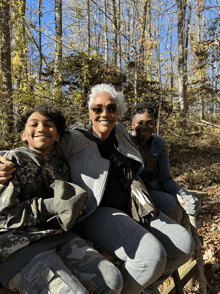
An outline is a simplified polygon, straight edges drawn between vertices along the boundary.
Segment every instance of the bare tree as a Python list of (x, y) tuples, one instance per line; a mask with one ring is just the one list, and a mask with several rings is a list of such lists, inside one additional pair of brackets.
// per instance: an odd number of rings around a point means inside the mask
[[(196, 18), (202, 29), (197, 30), (202, 34), (207, 29), (202, 22), (201, 15), (206, 14), (211, 6), (205, 6), (206, 10), (196, 9), (200, 2), (192, 0), (192, 10), (190, 0), (166, 0), (162, 1), (140, 0), (63, 0), (63, 12), (61, 0), (55, 0), (55, 21), (56, 27), (55, 34), (52, 20), (43, 27), (44, 18), (50, 15), (49, 6), (42, 5), (42, 0), (38, 0), (33, 9), (29, 9), (27, 1), (27, 10), (24, 16), (26, 23), (25, 31), (27, 47), (32, 49), (24, 51), (27, 64), (27, 78), (20, 80), (27, 84), (29, 79), (33, 88), (33, 96), (37, 83), (41, 80), (42, 66), (47, 75), (53, 76), (53, 69), (45, 62), (51, 60), (50, 55), (54, 56), (54, 65), (53, 95), (55, 99), (60, 99), (62, 91), (62, 78), (59, 66), (62, 61), (62, 54), (74, 54), (78, 52), (89, 52), (92, 56), (99, 52), (106, 64), (117, 66), (125, 74), (133, 92), (133, 96), (138, 101), (139, 90), (144, 89), (148, 91), (149, 87), (160, 84), (160, 89), (172, 89), (173, 96), (168, 95), (175, 105), (178, 98), (181, 108), (181, 113), (186, 114), (189, 89), (187, 85), (196, 81), (196, 87), (191, 87), (193, 97), (189, 103), (190, 108), (190, 103), (198, 100), (199, 95), (197, 90), (207, 91), (200, 87), (199, 79), (200, 74), (193, 50), (199, 42), (195, 39), (196, 33)], [(208, 62), (203, 80), (211, 80), (211, 73), (214, 69), (214, 63)], [(16, 60), (13, 67), (13, 76), (17, 77), (17, 72), (20, 65), (17, 58), (18, 54), (13, 51), (13, 61)], [(140, 80), (140, 65), (145, 72), (146, 84), (137, 84)], [(218, 16), (218, 7), (219, 1), (215, 0), (212, 7), (216, 17)], [(19, 26), (14, 26), (15, 22), (11, 22), (13, 37)], [(203, 100), (204, 116), (208, 106), (208, 100)], [(50, 45), (52, 49), (55, 43), (55, 54), (47, 49)], [(34, 20), (28, 20), (29, 10)], [(53, 4), (48, 3), (52, 12)], [(46, 41), (49, 46), (44, 50)], [(216, 32), (217, 41), (220, 33)], [(21, 0), (20, 3), (25, 3), (26, 0)], [(16, 44), (16, 40), (14, 39), (12, 45)], [(219, 78), (216, 74), (216, 84)], [(178, 38), (175, 37), (178, 29)], [(193, 51), (188, 50), (188, 45)], [(178, 50), (178, 58), (175, 57)], [(39, 75), (39, 81), (35, 79)], [(28, 89), (28, 86), (20, 90)], [(155, 97), (159, 93), (155, 91)], [(219, 67), (217, 63), (216, 72)], [(148, 83), (149, 79), (153, 83)], [(213, 82), (212, 87), (216, 87)], [(179, 90), (179, 95), (175, 94)], [(46, 84), (47, 79), (43, 80)], [(195, 22), (191, 24), (194, 18)], [(38, 9), (37, 14), (35, 8)]]
[(1, 62), (2, 84), (1, 98), (2, 102), (1, 106), (2, 114), (2, 128), (3, 142), (5, 147), (9, 147), (11, 139), (10, 135), (13, 133), (13, 110), (12, 89), (11, 66), (11, 53), (10, 22), (10, 6), (9, 1), (5, 0), (0, 0), (0, 13), (1, 35), (1, 40), (2, 44), (1, 51)]
[(116, 0), (111, 0), (112, 8), (112, 22), (113, 38), (113, 43), (112, 60), (112, 64), (116, 66), (117, 64), (117, 44), (118, 46), (117, 37), (117, 33), (118, 35), (117, 28), (117, 11)]
[(91, 48), (90, 39), (91, 39), (90, 34), (90, 0), (87, 0), (87, 52), (90, 56), (90, 48), (91, 50), (90, 46)]
[(179, 100), (180, 104), (181, 114), (185, 117), (187, 112), (186, 91), (186, 79), (184, 78), (185, 72), (184, 65), (185, 67), (185, 26), (186, 6), (186, 0), (176, 0), (177, 6), (177, 10), (178, 26), (177, 31), (178, 29), (178, 82)]
[(107, 13), (107, 0), (104, 0), (104, 34), (105, 38), (104, 55), (104, 59), (106, 64), (108, 64), (109, 55), (108, 52), (109, 48), (108, 43), (109, 45), (108, 30)]
[[(161, 52), (160, 45), (160, 31), (159, 33), (160, 28), (159, 23), (160, 19), (158, 16), (155, 21), (156, 21), (155, 27), (156, 27), (154, 35), (154, 39), (157, 44), (157, 46), (155, 48), (156, 57), (155, 66), (155, 81), (160, 84), (161, 82), (161, 63), (160, 50)], [(160, 8), (159, 6), (159, 14), (160, 12), (161, 6)]]
[(42, 6), (42, 0), (38, 0), (38, 22), (39, 30), (38, 28), (39, 34), (38, 32), (39, 44), (39, 56), (40, 54), (39, 59), (40, 59), (39, 62), (39, 81), (41, 81), (42, 65), (42, 29), (41, 22), (42, 14), (41, 10)]
[(55, 52), (54, 71), (54, 75), (53, 94), (55, 100), (59, 101), (61, 100), (62, 82), (62, 76), (60, 71), (60, 67), (62, 60), (62, 0), (55, 0)]
[(26, 47), (27, 49), (26, 42), (26, 33), (25, 22), (26, 4), (26, 0), (22, 0), (18, 2), (14, 2), (14, 8), (13, 6), (14, 11), (19, 11), (18, 15), (20, 16), (15, 19), (16, 24), (15, 29), (13, 33), (16, 37), (13, 39), (15, 39), (16, 49), (17, 54), (19, 57), (20, 61), (20, 65), (17, 66), (17, 90), (22, 90), (23, 86), (22, 81), (26, 75), (27, 78), (27, 72), (28, 72), (27, 68), (26, 55)]
[(121, 9), (120, 0), (117, 0), (117, 16), (116, 14), (117, 22), (117, 64), (119, 69), (121, 70), (121, 41), (120, 29), (121, 15)]
[(147, 69), (149, 69), (148, 71), (149, 73), (151, 69), (151, 65), (147, 66), (147, 62), (146, 58), (147, 56), (147, 52), (146, 47), (147, 41), (150, 41), (151, 37), (151, 15), (150, 0), (143, 0), (142, 7), (142, 14), (140, 18), (141, 22), (141, 39), (139, 48), (140, 54), (140, 60), (144, 67), (144, 63), (145, 64)]

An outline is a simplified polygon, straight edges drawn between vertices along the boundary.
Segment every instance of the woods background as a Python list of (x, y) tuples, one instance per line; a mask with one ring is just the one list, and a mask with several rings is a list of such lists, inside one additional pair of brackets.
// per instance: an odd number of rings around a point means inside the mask
[(63, 110), (70, 125), (78, 120), (85, 121), (87, 117), (87, 99), (89, 90), (92, 85), (102, 82), (111, 83), (124, 92), (129, 109), (123, 122), (129, 127), (130, 123), (130, 108), (136, 103), (143, 100), (154, 101), (160, 110), (160, 118), (158, 126), (158, 133), (168, 126), (175, 133), (180, 126), (180, 132), (188, 130), (189, 121), (196, 123), (205, 120), (212, 123), (218, 121), (219, 113), (219, 86), (220, 28), (220, 0), (195, 1), (191, 0), (162, 1), (154, 0), (96, 0), (62, 0), (49, 1), (41, 0), (0, 0), (0, 31), (1, 35), (0, 44), (1, 52), (0, 85), (1, 112), (0, 116), (1, 128), (1, 134), (0, 145), (7, 148), (18, 144), (14, 131), (14, 122), (19, 114), (25, 110), (44, 100), (53, 100), (57, 106)]
[[(208, 195), (200, 212), (204, 218), (204, 224), (200, 231), (203, 241), (203, 252), (208, 293), (213, 294), (220, 293), (220, 203), (219, 199), (220, 191), (219, 179), (220, 171), (220, 133), (219, 129), (220, 107), (219, 98), (220, 84), (219, 80), (220, 74), (220, 0), (146, 0), (56, 0), (52, 1), (38, 0), (0, 0), (0, 108), (0, 150), (20, 146), (20, 140), (14, 129), (14, 123), (21, 112), (46, 100), (51, 101), (65, 113), (69, 126), (77, 121), (85, 122), (88, 117), (87, 102), (88, 93), (92, 85), (104, 82), (113, 84), (117, 89), (124, 92), (129, 110), (123, 120), (128, 129), (131, 127), (130, 116), (131, 106), (142, 100), (153, 101), (159, 107), (159, 116), (157, 131), (171, 146), (170, 157), (171, 171), (178, 184), (185, 188), (206, 191)], [(199, 285), (193, 289), (185, 289), (186, 293), (199, 293)]]

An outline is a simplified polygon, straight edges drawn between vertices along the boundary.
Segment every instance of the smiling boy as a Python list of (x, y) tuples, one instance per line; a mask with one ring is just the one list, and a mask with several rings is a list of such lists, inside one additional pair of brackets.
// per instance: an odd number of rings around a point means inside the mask
[[(116, 293), (107, 286), (103, 278), (104, 274), (114, 272), (114, 267), (94, 250), (92, 246), (70, 230), (80, 214), (88, 196), (87, 192), (76, 185), (69, 182), (69, 169), (64, 156), (57, 143), (65, 132), (66, 124), (65, 118), (61, 112), (47, 103), (44, 103), (20, 116), (16, 124), (16, 129), (20, 133), (22, 141), (28, 144), (28, 148), (22, 147), (7, 152), (6, 157), (15, 164), (16, 170), (9, 183), (0, 184), (0, 281), (6, 288), (28, 294), (41, 293), (75, 293), (79, 294), (98, 293)], [(84, 283), (86, 290), (80, 282)]]
[(25, 125), (25, 129), (21, 131), (21, 135), (22, 141), (27, 142), (28, 142), (29, 148), (44, 157), (52, 152), (54, 144), (54, 143), (60, 139), (60, 134), (57, 130), (56, 126), (53, 120), (50, 118), (37, 112), (35, 112), (31, 114), (31, 115), (28, 119)]

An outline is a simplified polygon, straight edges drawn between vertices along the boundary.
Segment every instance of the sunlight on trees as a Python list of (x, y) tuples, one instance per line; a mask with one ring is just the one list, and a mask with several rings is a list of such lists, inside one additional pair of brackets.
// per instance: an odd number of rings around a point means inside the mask
[(143, 100), (150, 100), (161, 106), (161, 126), (167, 127), (167, 116), (181, 122), (183, 113), (186, 125), (189, 121), (198, 122), (202, 119), (215, 123), (219, 117), (219, 64), (220, 52), (219, 48), (220, 34), (219, 28), (220, 10), (219, 1), (206, 0), (201, 2), (193, 0), (187, 1), (183, 0), (179, 1), (139, 0), (135, 1), (115, 0), (108, 1), (104, 0), (56, 0), (54, 3), (42, 0), (37, 1), (29, 0), (16, 1), (0, 0), (1, 14), (1, 37), (0, 41), (1, 51), (1, 64), (0, 71), (1, 95), (2, 106), (4, 110), (0, 115), (1, 129), (5, 137), (1, 139), (0, 146), (5, 147), (10, 142), (14, 144), (13, 130), (14, 120), (24, 110), (45, 100), (51, 100), (67, 114), (69, 124), (73, 123), (78, 120), (86, 121), (87, 99), (90, 87), (96, 83), (105, 82), (111, 83), (125, 92), (128, 105), (128, 111), (123, 122), (129, 126), (130, 110), (133, 104)]

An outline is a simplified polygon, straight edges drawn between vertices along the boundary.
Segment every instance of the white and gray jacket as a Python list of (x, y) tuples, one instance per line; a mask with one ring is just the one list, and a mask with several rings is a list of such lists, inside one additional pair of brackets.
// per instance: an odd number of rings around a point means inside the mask
[[(86, 207), (80, 220), (92, 213), (99, 205), (102, 199), (105, 189), (110, 165), (110, 161), (101, 157), (101, 156), (96, 143), (80, 131), (80, 129), (86, 131), (84, 124), (77, 124), (68, 131), (62, 137), (60, 145), (65, 155), (70, 168), (71, 181), (86, 190), (89, 195), (89, 199), (86, 204)], [(115, 136), (118, 142), (118, 146), (117, 150), (123, 155), (136, 161), (139, 165), (141, 170), (143, 167), (143, 160), (138, 149), (131, 140), (125, 127), (120, 123), (115, 124)]]

